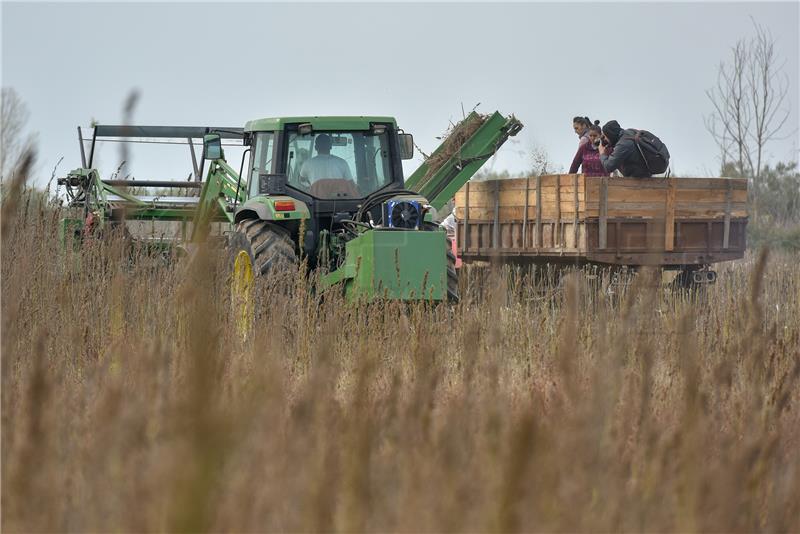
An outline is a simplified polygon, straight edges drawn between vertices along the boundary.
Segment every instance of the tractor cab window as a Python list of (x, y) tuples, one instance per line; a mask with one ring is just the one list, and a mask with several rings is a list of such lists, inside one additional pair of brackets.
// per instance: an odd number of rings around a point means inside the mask
[(287, 145), (286, 164), (288, 185), (321, 199), (362, 198), (392, 182), (392, 171), (388, 138), (388, 133), (376, 135), (366, 131), (317, 131), (307, 134), (289, 132)]
[(272, 173), (273, 148), (274, 144), (274, 134), (271, 132), (260, 132), (255, 135), (255, 145), (251, 153), (251, 163), (248, 177), (249, 191), (249, 196), (256, 196), (258, 192), (259, 175)]

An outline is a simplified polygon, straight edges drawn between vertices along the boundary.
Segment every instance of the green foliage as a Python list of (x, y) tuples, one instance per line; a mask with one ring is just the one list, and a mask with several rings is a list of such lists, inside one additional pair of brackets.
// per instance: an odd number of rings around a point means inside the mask
[(767, 247), (771, 249), (780, 249), (792, 251), (800, 251), (800, 225), (788, 226), (778, 226), (773, 224), (765, 223), (764, 219), (756, 219), (748, 224), (748, 248), (756, 248)]
[(780, 161), (775, 167), (765, 166), (761, 175), (762, 182), (756, 190), (756, 208), (758, 212), (768, 216), (777, 224), (783, 225), (800, 223), (800, 173), (796, 162), (785, 163)]
[(748, 244), (753, 247), (765, 246), (790, 250), (800, 250), (800, 173), (797, 162), (780, 162), (773, 166), (765, 165), (762, 169), (759, 183), (755, 182), (750, 174), (739, 172), (736, 165), (732, 163), (724, 164), (721, 170), (722, 176), (748, 178), (750, 183), (749, 205), (750, 221), (748, 225)]

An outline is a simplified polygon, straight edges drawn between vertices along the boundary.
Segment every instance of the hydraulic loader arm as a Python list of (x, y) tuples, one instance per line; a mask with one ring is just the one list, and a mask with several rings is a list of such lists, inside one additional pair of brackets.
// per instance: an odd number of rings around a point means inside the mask
[(211, 163), (201, 191), (200, 198), (193, 222), (192, 236), (191, 240), (195, 242), (202, 241), (208, 234), (210, 221), (226, 220), (232, 224), (234, 220), (235, 205), (240, 205), (246, 200), (247, 184), (241, 183), (238, 173), (228, 165), (224, 159), (213, 159)]
[(472, 112), (459, 124), (447, 138), (413, 174), (406, 181), (406, 189), (417, 192), (428, 199), (429, 203), (438, 211), (454, 197), (456, 193), (502, 145), (509, 137), (517, 134), (522, 128), (522, 123), (513, 116), (505, 117), (498, 112), (486, 117)]

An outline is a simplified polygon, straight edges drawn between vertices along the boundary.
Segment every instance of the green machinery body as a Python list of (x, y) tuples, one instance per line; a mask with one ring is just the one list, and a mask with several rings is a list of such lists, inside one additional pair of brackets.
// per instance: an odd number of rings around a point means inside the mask
[[(178, 222), (181, 230), (176, 238), (151, 240), (158, 248), (197, 243), (211, 238), (211, 225), (221, 223), (229, 245), (246, 251), (260, 275), (273, 263), (263, 249), (280, 244), (271, 254), (285, 258), (305, 258), (310, 267), (322, 269), (322, 287), (342, 287), (350, 298), (424, 299), (438, 301), (453, 297), (447, 278), (456, 272), (448, 264), (448, 237), (434, 221), (438, 212), (508, 137), (516, 134), (522, 126), (514, 117), (504, 117), (500, 113), (484, 116), (470, 114), (450, 137), (460, 135), (457, 142), (447, 140), (405, 181), (400, 160), (413, 157), (413, 138), (399, 129), (392, 117), (285, 117), (250, 121), (242, 128), (146, 126), (95, 126), (88, 158), (80, 128), (82, 166), (60, 179), (72, 208), (80, 209), (78, 216), (62, 220), (60, 234), (64, 243), (78, 242), (91, 232), (126, 221)], [(96, 142), (108, 139), (134, 142), (148, 138), (185, 139), (191, 150), (194, 179), (181, 182), (102, 179), (98, 170), (92, 166)], [(225, 160), (223, 141), (247, 146), (239, 173)], [(195, 155), (195, 143), (202, 138), (202, 156)], [(164, 194), (178, 189), (180, 195)], [(155, 189), (161, 193), (140, 194)]]
[(341, 267), (323, 278), (323, 283), (328, 286), (342, 283), (347, 295), (354, 297), (377, 297), (406, 300), (445, 300), (447, 296), (447, 267), (444, 253), (447, 242), (443, 231), (396, 231), (374, 230), (368, 231), (346, 243), (345, 262)]

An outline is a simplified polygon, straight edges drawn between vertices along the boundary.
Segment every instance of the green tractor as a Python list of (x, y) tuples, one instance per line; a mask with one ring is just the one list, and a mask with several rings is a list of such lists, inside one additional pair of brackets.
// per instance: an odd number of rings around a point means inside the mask
[[(221, 223), (232, 266), (232, 288), (237, 293), (249, 292), (257, 277), (294, 267), (304, 259), (310, 269), (320, 269), (322, 289), (340, 285), (349, 299), (376, 298), (443, 301), (459, 299), (455, 260), (446, 233), (438, 224), (439, 212), (490, 156), (523, 126), (513, 117), (472, 113), (457, 125), (442, 145), (406, 180), (403, 175), (402, 160), (413, 157), (413, 136), (400, 130), (392, 117), (294, 117), (261, 119), (248, 122), (244, 128), (145, 126), (95, 126), (87, 162), (83, 136), (79, 128), (83, 166), (58, 181), (65, 187), (71, 206), (83, 208), (83, 217), (62, 220), (62, 237), (81, 237), (97, 228), (130, 220), (180, 221), (182, 231), (171, 243), (160, 238), (154, 246), (196, 244), (210, 238), (212, 224)], [(195, 180), (181, 181), (104, 180), (92, 165), (96, 142), (109, 138), (131, 142), (151, 138), (185, 139), (190, 146)], [(246, 146), (238, 172), (226, 161), (223, 147), (234, 143)], [(183, 195), (130, 193), (154, 188), (190, 192)], [(201, 139), (203, 150), (199, 165), (193, 141)]]

